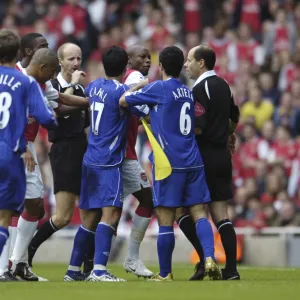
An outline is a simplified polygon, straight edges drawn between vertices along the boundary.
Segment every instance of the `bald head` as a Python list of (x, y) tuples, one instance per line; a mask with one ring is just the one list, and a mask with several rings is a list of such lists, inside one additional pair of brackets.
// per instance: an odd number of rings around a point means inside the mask
[(59, 64), (56, 52), (52, 50), (47, 48), (43, 48), (36, 51), (31, 60), (29, 65), (26, 69), (28, 74), (29, 75), (33, 76), (39, 83), (44, 83), (48, 81), (53, 78), (58, 68)]
[(147, 76), (151, 65), (151, 56), (149, 50), (144, 47), (145, 46), (139, 45), (133, 45), (129, 47), (128, 47), (127, 51), (129, 58), (129, 59), (128, 63), (129, 67), (140, 72), (145, 76)]
[(81, 68), (82, 56), (82, 52), (80, 48), (80, 47), (75, 44), (71, 43), (64, 43), (58, 50), (58, 56), (61, 67), (61, 73), (64, 79), (68, 82), (70, 82), (73, 73)]
[(202, 59), (204, 60), (206, 68), (209, 70), (211, 70), (214, 68), (216, 60), (216, 55), (213, 49), (205, 45), (199, 45), (201, 46), (197, 46), (191, 49), (191, 51), (194, 50), (194, 59), (195, 57), (196, 61), (200, 61)]
[(126, 51), (127, 51), (129, 58), (130, 56), (134, 56), (138, 55), (138, 54), (148, 50), (142, 45), (134, 44), (136, 45), (130, 45), (132, 46), (128, 47)]
[(43, 49), (38, 49), (33, 56), (31, 61), (30, 64), (33, 65), (52, 65), (57, 66), (58, 64), (58, 60), (56, 52), (50, 49), (46, 48), (41, 48)]
[(62, 45), (61, 45), (57, 51), (58, 57), (61, 61), (64, 57), (65, 55), (65, 53), (74, 52), (80, 52), (81, 54), (81, 50), (80, 47), (73, 43), (66, 43)]
[(193, 48), (189, 51), (186, 62), (184, 65), (190, 79), (196, 80), (199, 76), (205, 72), (213, 69), (215, 65), (216, 60), (216, 56), (214, 50), (209, 47), (205, 45), (201, 45)]

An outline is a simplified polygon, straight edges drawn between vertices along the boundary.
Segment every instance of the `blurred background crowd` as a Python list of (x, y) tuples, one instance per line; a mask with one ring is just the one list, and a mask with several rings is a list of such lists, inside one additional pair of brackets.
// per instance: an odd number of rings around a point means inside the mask
[[(47, 39), (51, 48), (56, 49), (63, 43), (68, 41), (77, 43), (83, 51), (83, 68), (87, 73), (86, 83), (103, 75), (101, 60), (102, 52), (112, 45), (119, 45), (125, 48), (136, 43), (143, 44), (151, 50), (152, 64), (149, 75), (150, 80), (158, 79), (158, 53), (164, 46), (177, 45), (186, 53), (191, 48), (202, 43), (210, 45), (217, 54), (216, 72), (227, 80), (231, 86), (235, 99), (241, 110), (241, 121), (238, 128), (237, 149), (233, 158), (234, 198), (231, 203), (230, 214), (236, 226), (249, 226), (257, 228), (268, 226), (300, 226), (300, 46), (300, 1), (292, 0), (146, 0), (16, 0), (12, 1), (0, 0), (0, 26), (12, 29), (21, 35), (31, 32), (41, 32)], [(51, 170), (47, 156), (50, 145), (47, 140), (47, 133), (41, 130), (37, 145), (45, 183), (51, 203), (53, 204)], [(141, 127), (137, 148), (140, 159), (146, 170), (150, 168), (148, 157), (150, 150), (144, 131)], [(125, 209), (129, 215), (135, 205), (133, 199), (128, 199)], [(191, 85), (182, 71), (182, 79), (186, 84)], [(79, 222), (77, 213), (72, 223)]]

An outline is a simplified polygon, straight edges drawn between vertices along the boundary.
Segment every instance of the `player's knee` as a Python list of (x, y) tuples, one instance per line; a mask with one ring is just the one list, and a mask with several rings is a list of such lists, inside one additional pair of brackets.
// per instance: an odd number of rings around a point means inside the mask
[(13, 214), (13, 212), (11, 211), (5, 210), (1, 210), (0, 208), (0, 226), (3, 227), (8, 228), (9, 224), (10, 225)]
[(101, 217), (101, 222), (103, 222), (109, 225), (114, 226), (119, 223), (119, 222), (121, 215), (122, 210), (119, 208), (115, 207), (111, 207), (109, 208), (104, 208), (103, 210), (102, 219)]
[(199, 205), (195, 205), (191, 207), (190, 208), (190, 214), (194, 222), (202, 218), (207, 218), (206, 206), (203, 204), (197, 204)]
[(72, 218), (72, 216), (68, 215), (64, 215), (66, 216), (56, 216), (55, 220), (54, 221), (56, 227), (60, 229), (65, 227), (71, 222)]
[(173, 226), (173, 225), (175, 218), (175, 208), (159, 207), (156, 208), (156, 213), (158, 220), (159, 226)]
[(139, 191), (134, 193), (133, 195), (136, 197), (139, 202), (141, 207), (149, 209), (153, 209), (153, 204), (151, 188), (144, 188), (140, 190)]
[(177, 208), (175, 214), (175, 220), (177, 221), (183, 216), (187, 214), (187, 213), (186, 209), (185, 209), (181, 207), (182, 208)]
[(225, 219), (228, 219), (227, 204), (225, 201), (222, 201), (218, 202), (214, 202), (210, 203), (209, 207), (210, 213), (212, 217), (214, 223), (216, 224)]
[(25, 204), (25, 210), (29, 215), (34, 216), (40, 217), (41, 213), (42, 212), (44, 216), (44, 210), (43, 203), (42, 203), (40, 198), (35, 198), (37, 199), (26, 199)]

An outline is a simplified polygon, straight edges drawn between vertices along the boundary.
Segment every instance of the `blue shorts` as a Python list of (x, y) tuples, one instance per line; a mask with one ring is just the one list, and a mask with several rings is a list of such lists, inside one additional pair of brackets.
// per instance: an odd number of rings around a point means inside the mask
[(94, 167), (88, 166), (83, 164), (82, 169), (81, 190), (79, 204), (80, 209), (88, 210), (93, 209), (99, 209), (105, 207), (112, 206), (122, 208), (123, 204), (123, 181), (121, 169), (120, 167), (101, 169)]
[[(19, 213), (23, 212), (26, 187), (26, 183), (25, 168), (24, 162), (19, 153), (15, 153), (10, 150), (10, 154), (8, 151), (6, 157), (0, 157), (0, 210), (7, 210)], [(0, 146), (0, 151), (4, 150)]]
[[(175, 172), (173, 171), (171, 175), (165, 179), (160, 181), (154, 181), (153, 186), (153, 202), (155, 207), (159, 206), (168, 207), (189, 207), (194, 205), (207, 203), (211, 201), (210, 198), (210, 194), (206, 182), (204, 168), (195, 171), (183, 172)], [(153, 176), (154, 179), (154, 173)]]

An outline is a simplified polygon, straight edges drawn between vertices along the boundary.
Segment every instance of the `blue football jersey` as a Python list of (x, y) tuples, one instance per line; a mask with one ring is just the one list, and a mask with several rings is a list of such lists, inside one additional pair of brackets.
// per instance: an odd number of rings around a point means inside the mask
[(39, 86), (32, 77), (24, 75), (19, 71), (13, 68), (0, 66), (0, 141), (2, 144), (3, 149), (8, 149), (15, 152), (23, 153), (26, 149), (26, 144), (24, 136), (25, 127), (27, 123), (27, 118), (30, 113), (43, 127), (51, 128), (57, 124), (53, 116), (52, 111), (45, 103), (45, 98)]
[(126, 135), (128, 124), (129, 114), (129, 110), (122, 109), (119, 105), (119, 100), (125, 91), (129, 89), (128, 87), (115, 80), (108, 80), (101, 78), (90, 83), (86, 90), (86, 94), (89, 98), (90, 106), (90, 123), (91, 125), (88, 137), (88, 146), (83, 160), (86, 165), (90, 165), (98, 167), (112, 167), (120, 165), (124, 158), (126, 142)]
[(191, 91), (177, 79), (172, 78), (165, 81), (159, 80), (149, 84), (142, 89), (126, 95), (126, 100), (129, 105), (138, 105), (147, 104), (150, 108), (151, 128), (156, 139), (160, 144), (168, 158), (172, 167), (173, 171), (181, 171), (194, 170), (203, 167), (203, 161), (196, 142), (194, 132), (194, 103)]

